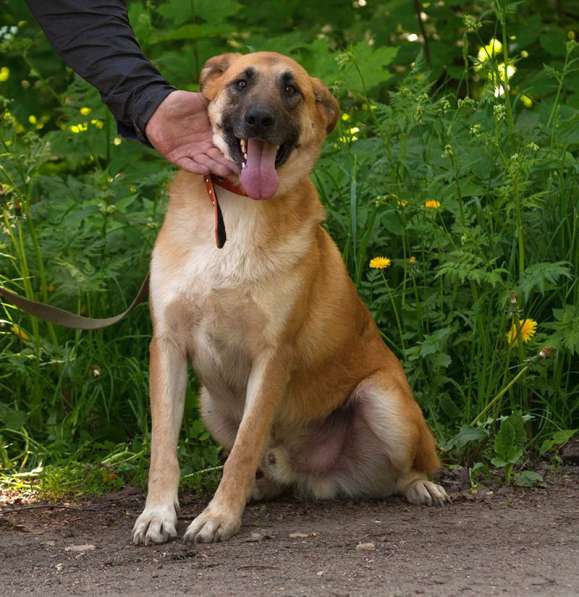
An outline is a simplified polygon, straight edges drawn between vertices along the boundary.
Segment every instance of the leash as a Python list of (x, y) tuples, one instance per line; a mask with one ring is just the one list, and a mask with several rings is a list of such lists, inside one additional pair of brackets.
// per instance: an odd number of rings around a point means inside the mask
[[(25, 298), (0, 286), (0, 296), (4, 302), (14, 305), (24, 312), (54, 324), (69, 328), (85, 330), (96, 330), (111, 326), (121, 321), (138, 305), (147, 300), (149, 285), (149, 274), (147, 274), (136, 295), (127, 309), (121, 313), (107, 318), (89, 318), (50, 305)], [(206, 174), (203, 178), (208, 197), (214, 209), (214, 232), (216, 247), (221, 249), (226, 241), (226, 231), (222, 213), (215, 188), (215, 183), (220, 187), (240, 195), (247, 196), (241, 188), (225, 179)]]

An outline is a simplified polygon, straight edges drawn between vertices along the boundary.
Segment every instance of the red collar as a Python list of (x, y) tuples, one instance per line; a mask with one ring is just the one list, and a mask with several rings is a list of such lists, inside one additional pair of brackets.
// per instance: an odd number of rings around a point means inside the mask
[(215, 185), (236, 194), (243, 196), (248, 196), (239, 185), (234, 184), (227, 179), (209, 174), (202, 177), (203, 178), (208, 196), (214, 208), (214, 231), (216, 246), (221, 249), (224, 245), (226, 241), (226, 232), (222, 213), (215, 188)]

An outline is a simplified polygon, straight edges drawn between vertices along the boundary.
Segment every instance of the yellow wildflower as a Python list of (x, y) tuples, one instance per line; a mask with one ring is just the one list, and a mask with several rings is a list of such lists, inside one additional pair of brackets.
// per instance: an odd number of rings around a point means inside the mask
[(38, 121), (35, 115), (30, 115), (28, 118), (28, 122), (32, 125), (36, 125)]
[(524, 51), (521, 51), (521, 57), (524, 58), (528, 58), (529, 54), (526, 50), (522, 50)]
[(404, 207), (408, 206), (408, 200), (403, 199), (399, 199), (397, 202), (398, 207), (404, 208)]
[(92, 110), (91, 108), (87, 107), (81, 107), (79, 111), (82, 116), (87, 116), (91, 114)]
[(27, 332), (17, 324), (13, 323), (10, 329), (19, 339), (25, 342), (29, 340), (30, 338)]
[(522, 320), (519, 320), (517, 326), (513, 321), (511, 328), (507, 334), (507, 340), (510, 345), (512, 345), (520, 341), (526, 343), (530, 341), (535, 334), (538, 325), (536, 321), (532, 319), (526, 319)]
[(70, 124), (69, 129), (72, 133), (77, 134), (81, 132), (78, 125), (71, 125)]
[(9, 79), (10, 75), (10, 69), (5, 66), (0, 68), (0, 82), (5, 82)]
[(525, 107), (529, 109), (532, 108), (533, 104), (533, 100), (528, 96), (526, 95), (521, 95), (521, 101)]
[(504, 82), (508, 81), (516, 73), (517, 69), (514, 65), (510, 64), (504, 65), (506, 64), (502, 63), (497, 66), (497, 68), (499, 75), (499, 79)]
[(477, 57), (479, 62), (483, 63), (492, 57), (496, 55), (501, 53), (503, 46), (501, 42), (497, 38), (492, 38), (489, 43), (483, 46), (479, 49)]
[(91, 121), (90, 121), (92, 125), (99, 129), (102, 129), (104, 126), (104, 124), (102, 120), (98, 119), (91, 119)]
[(391, 266), (391, 261), (389, 258), (381, 256), (377, 256), (370, 260), (369, 267), (372, 269), (385, 269)]
[(424, 206), (429, 209), (439, 209), (441, 204), (440, 201), (433, 199), (429, 199), (431, 200), (427, 200), (424, 202)]
[(408, 259), (408, 263), (411, 265), (415, 265), (417, 262), (417, 260), (415, 256), (410, 256)]
[(348, 113), (344, 113), (341, 115), (341, 119), (344, 121), (349, 121), (351, 117), (350, 116)]
[(113, 144), (116, 146), (118, 146), (122, 143), (122, 139), (118, 136), (115, 136), (113, 140)]

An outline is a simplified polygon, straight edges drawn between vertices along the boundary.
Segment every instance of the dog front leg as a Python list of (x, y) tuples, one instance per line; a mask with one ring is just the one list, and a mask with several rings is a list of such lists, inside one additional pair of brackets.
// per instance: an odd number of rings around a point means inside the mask
[(162, 543), (177, 536), (176, 528), (178, 505), (178, 488), (180, 471), (177, 456), (177, 444), (183, 415), (187, 378), (187, 365), (186, 354), (171, 340), (161, 337), (153, 337), (150, 346), (150, 394), (152, 425), (151, 456), (146, 504), (144, 511), (138, 518), (133, 529), (133, 542), (137, 544)]
[(184, 538), (196, 542), (213, 542), (227, 539), (239, 531), (243, 511), (251, 490), (259, 464), (270, 434), (272, 423), (285, 390), (288, 377), (287, 364), (281, 354), (269, 352), (260, 356), (253, 365), (248, 381), (244, 411), (234, 444), (225, 464), (221, 481), (217, 490), (209, 505), (189, 526)]

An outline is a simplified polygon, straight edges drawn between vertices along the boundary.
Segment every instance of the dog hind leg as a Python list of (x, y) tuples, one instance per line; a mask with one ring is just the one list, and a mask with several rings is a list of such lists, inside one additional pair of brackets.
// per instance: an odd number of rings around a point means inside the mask
[(356, 399), (361, 402), (362, 414), (371, 430), (381, 441), (385, 449), (385, 454), (396, 475), (396, 493), (402, 494), (411, 504), (442, 505), (450, 500), (443, 487), (428, 479), (439, 467), (439, 460), (436, 451), (435, 441), (419, 407), (413, 398), (405, 380), (391, 381), (392, 375), (387, 377), (379, 371), (361, 383), (356, 391)]

